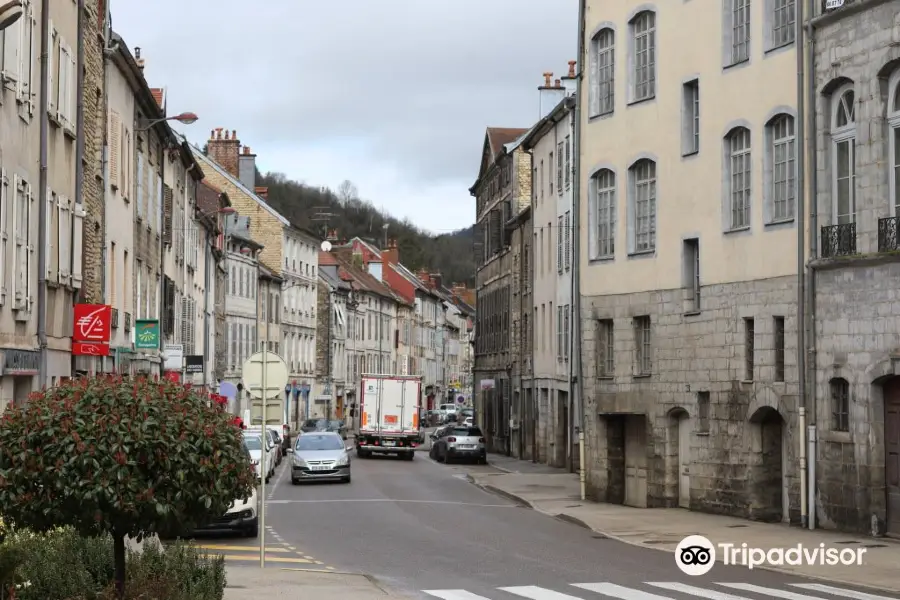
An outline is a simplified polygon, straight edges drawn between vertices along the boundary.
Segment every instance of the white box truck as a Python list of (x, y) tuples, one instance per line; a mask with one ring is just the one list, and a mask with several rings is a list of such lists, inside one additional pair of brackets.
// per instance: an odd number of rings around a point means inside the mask
[(361, 387), (359, 409), (359, 429), (356, 435), (355, 444), (358, 458), (366, 458), (375, 453), (396, 453), (408, 460), (413, 460), (420, 441), (419, 420), (421, 401), (421, 378), (417, 376), (385, 375), (363, 374), (361, 380)]

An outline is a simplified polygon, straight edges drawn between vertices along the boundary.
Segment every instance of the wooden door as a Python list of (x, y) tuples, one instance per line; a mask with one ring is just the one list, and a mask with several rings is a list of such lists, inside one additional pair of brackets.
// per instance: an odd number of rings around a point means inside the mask
[(887, 511), (886, 526), (888, 535), (900, 536), (900, 378), (894, 378), (884, 387), (885, 425), (884, 431), (885, 441)]

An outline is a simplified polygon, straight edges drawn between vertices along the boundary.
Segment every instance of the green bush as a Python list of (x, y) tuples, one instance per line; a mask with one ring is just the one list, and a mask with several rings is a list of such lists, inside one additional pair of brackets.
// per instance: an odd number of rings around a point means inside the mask
[[(70, 527), (45, 533), (17, 532), (10, 535), (0, 547), (0, 574), (4, 591), (15, 588), (15, 600), (112, 600), (117, 599), (114, 582), (113, 540), (111, 536), (83, 537)], [(127, 576), (130, 583), (126, 591), (126, 600), (223, 600), (225, 584), (224, 558), (218, 555), (208, 556), (189, 543), (180, 541), (163, 547), (148, 543), (141, 552), (130, 552), (127, 557)], [(14, 562), (8, 570), (4, 562)]]

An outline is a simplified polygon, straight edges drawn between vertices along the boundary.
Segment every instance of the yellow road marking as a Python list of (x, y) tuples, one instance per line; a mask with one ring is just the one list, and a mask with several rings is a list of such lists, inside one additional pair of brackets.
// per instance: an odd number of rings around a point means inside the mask
[[(196, 545), (197, 549), (209, 550), (246, 552), (255, 551), (258, 553), (260, 549), (259, 546), (254, 547), (250, 546), (229, 545), (209, 544)], [(288, 553), (291, 551), (286, 548), (267, 546), (265, 551), (268, 552)]]
[[(269, 562), (292, 563), (296, 563), (311, 564), (313, 561), (301, 558), (286, 557), (280, 556), (274, 557), (266, 556), (265, 560)], [(224, 555), (225, 560), (259, 561), (259, 555), (228, 555)]]

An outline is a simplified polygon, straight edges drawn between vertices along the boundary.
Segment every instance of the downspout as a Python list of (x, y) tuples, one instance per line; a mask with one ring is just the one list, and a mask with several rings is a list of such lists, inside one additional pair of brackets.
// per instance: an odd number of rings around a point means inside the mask
[[(537, 408), (539, 405), (537, 396), (536, 373), (536, 354), (533, 333), (530, 338), (531, 362), (531, 402), (529, 407), (531, 434), (531, 451), (533, 464), (539, 462), (537, 438), (537, 425), (539, 417)], [(532, 235), (532, 251), (529, 262), (531, 273), (525, 273), (531, 283), (531, 293), (532, 305), (530, 309), (532, 315), (536, 315), (534, 309), (536, 302), (535, 277), (533, 276), (535, 272), (534, 259), (536, 252), (534, 245), (534, 235)], [(536, 207), (533, 199), (532, 204), (532, 233), (534, 231), (536, 216)], [(536, 199), (535, 182), (532, 179), (532, 194)], [(537, 326), (536, 317), (531, 324), (532, 333)], [(533, 149), (528, 151), (532, 156), (532, 165), (534, 164)]]
[[(572, 300), (577, 318), (572, 319), (574, 335), (570, 336), (572, 347), (580, 353), (580, 345), (574, 342), (581, 339), (582, 321), (580, 278), (581, 257), (580, 206), (580, 194), (581, 182), (580, 156), (582, 124), (581, 116), (582, 98), (583, 69), (585, 54), (585, 22), (586, 0), (579, 0), (579, 33), (576, 90), (576, 100), (574, 114), (573, 157), (574, 170), (573, 177), (573, 233), (572, 238), (574, 242), (572, 279)], [(583, 401), (584, 388), (582, 358), (579, 353), (578, 360), (570, 360), (570, 369), (574, 369), (574, 383), (570, 377), (570, 386), (573, 382), (577, 397), (576, 401), (579, 445), (579, 475), (581, 500), (586, 500), (585, 443), (584, 429), (585, 419)]]
[[(84, 167), (83, 163), (84, 151), (84, 62), (84, 29), (86, 25), (84, 15), (84, 0), (77, 0), (77, 30), (76, 105), (76, 151), (75, 163), (76, 169), (75, 174), (76, 178), (75, 185), (75, 201), (78, 206), (83, 205), (84, 179)], [(76, 355), (70, 354), (70, 375), (74, 375), (76, 368)], [(106, 359), (100, 356), (100, 372), (104, 371)], [(70, 260), (74, 261), (79, 258), (71, 255), (74, 248), (74, 240), (69, 251)], [(77, 303), (79, 294), (75, 293), (73, 297), (73, 305)], [(84, 290), (82, 286), (81, 293), (84, 297)], [(106, 244), (101, 242), (101, 248)]]
[(795, 208), (797, 216), (797, 335), (798, 393), (799, 404), (798, 409), (800, 489), (800, 507), (801, 525), (805, 527), (807, 523), (807, 482), (806, 429), (806, 388), (807, 378), (806, 355), (806, 262), (805, 245), (806, 225), (804, 201), (805, 197), (805, 156), (804, 137), (805, 133), (804, 110), (805, 83), (804, 77), (803, 14), (802, 1), (796, 4), (795, 32), (797, 115), (797, 137), (800, 141), (797, 146), (797, 200)]
[[(817, 210), (818, 206), (817, 147), (816, 113), (817, 105), (815, 69), (815, 31), (812, 21), (816, 4), (814, 0), (807, 0), (806, 30), (806, 70), (808, 75), (806, 112), (808, 136), (808, 147), (809, 175), (807, 186), (809, 193), (809, 261), (815, 260), (818, 256), (818, 225)], [(808, 333), (807, 338), (807, 359), (806, 363), (808, 380), (807, 393), (808, 400), (806, 406), (808, 413), (807, 423), (815, 429), (817, 421), (817, 388), (815, 376), (817, 363), (815, 271), (807, 264), (807, 279), (806, 292)], [(808, 504), (808, 525), (810, 529), (816, 528), (816, 492), (815, 469), (816, 453), (812, 452), (808, 458), (813, 464), (809, 471), (810, 477), (807, 482)]]
[(41, 0), (41, 33), (40, 37), (41, 49), (39, 110), (40, 128), (39, 171), (38, 289), (37, 294), (37, 329), (40, 355), (38, 384), (42, 388), (46, 387), (48, 370), (47, 307), (47, 278), (46, 274), (48, 257), (45, 251), (48, 240), (48, 228), (46, 224), (49, 217), (47, 204), (49, 124), (48, 116), (49, 104), (49, 87), (46, 83), (49, 75), (49, 40), (50, 0)]
[[(210, 344), (210, 287), (211, 283), (210, 270), (210, 264), (213, 260), (212, 245), (210, 241), (210, 233), (207, 229), (206, 236), (205, 252), (204, 261), (204, 323), (203, 327), (204, 335), (204, 353), (203, 380), (204, 388), (208, 388), (209, 382), (208, 374), (210, 357), (214, 358), (215, 354), (214, 349), (214, 344)], [(214, 352), (210, 353), (211, 345)]]

